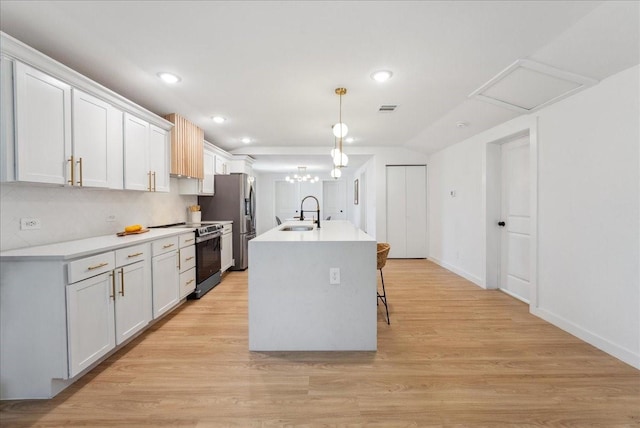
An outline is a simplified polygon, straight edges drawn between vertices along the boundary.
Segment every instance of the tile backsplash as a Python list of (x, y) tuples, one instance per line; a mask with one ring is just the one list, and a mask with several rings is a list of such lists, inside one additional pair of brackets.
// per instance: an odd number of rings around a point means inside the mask
[[(183, 196), (178, 193), (178, 178), (171, 178), (171, 193), (163, 193), (59, 187), (52, 187), (21, 183), (0, 183), (0, 250), (6, 250), (118, 233), (130, 224), (140, 224), (147, 226), (187, 221), (187, 206), (197, 204), (197, 196)], [(20, 230), (20, 218), (38, 218), (41, 223), (41, 230)], [(115, 217), (114, 221), (107, 220)]]

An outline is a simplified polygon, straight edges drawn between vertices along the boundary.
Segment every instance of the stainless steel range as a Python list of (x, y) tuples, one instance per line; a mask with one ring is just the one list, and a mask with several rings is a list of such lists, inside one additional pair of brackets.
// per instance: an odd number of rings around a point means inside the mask
[(188, 297), (198, 299), (220, 283), (221, 273), (221, 238), (223, 225), (219, 224), (210, 224), (195, 228), (196, 239), (195, 243), (196, 251), (196, 286), (195, 291)]

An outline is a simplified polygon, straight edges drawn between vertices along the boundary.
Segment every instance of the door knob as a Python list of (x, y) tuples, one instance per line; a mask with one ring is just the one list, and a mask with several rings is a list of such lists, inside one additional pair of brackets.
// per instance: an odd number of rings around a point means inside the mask
[(503, 221), (499, 221), (498, 224), (498, 226), (503, 227), (507, 224)]

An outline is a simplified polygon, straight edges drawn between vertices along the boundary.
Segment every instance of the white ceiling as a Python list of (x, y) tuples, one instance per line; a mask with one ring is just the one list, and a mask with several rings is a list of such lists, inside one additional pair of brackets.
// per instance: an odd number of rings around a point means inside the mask
[[(333, 90), (342, 85), (349, 90), (343, 98), (343, 116), (358, 147), (402, 146), (429, 154), (520, 114), (467, 96), (517, 59), (532, 59), (551, 66), (599, 80), (639, 63), (639, 2), (553, 1), (151, 1), (1, 1), (0, 6), (0, 29), (160, 115), (177, 111), (204, 129), (207, 140), (228, 151), (245, 154), (264, 153), (264, 147), (292, 148), (292, 153), (300, 153), (299, 148), (333, 147), (331, 125), (338, 121), (338, 97)], [(327, 171), (330, 156), (285, 157), (256, 154), (256, 169), (273, 172), (301, 164)], [(171, 71), (182, 77), (181, 83), (169, 87), (156, 77), (159, 71)], [(376, 69), (391, 69), (394, 78), (382, 85), (369, 77)], [(376, 112), (381, 104), (398, 104), (394, 113)], [(229, 120), (221, 126), (210, 121), (213, 115), (223, 115)], [(254, 140), (248, 145), (239, 141), (245, 135)], [(454, 126), (459, 121), (469, 123), (465, 129)], [(356, 162), (364, 162), (367, 156), (354, 156)]]

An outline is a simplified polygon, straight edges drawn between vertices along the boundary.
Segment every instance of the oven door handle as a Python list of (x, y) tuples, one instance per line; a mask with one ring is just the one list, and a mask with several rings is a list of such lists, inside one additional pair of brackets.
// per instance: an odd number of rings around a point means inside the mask
[(221, 237), (221, 233), (215, 233), (201, 237), (196, 238), (195, 244), (196, 242), (196, 244), (204, 242), (212, 239), (219, 238)]

